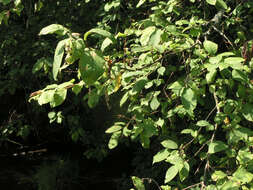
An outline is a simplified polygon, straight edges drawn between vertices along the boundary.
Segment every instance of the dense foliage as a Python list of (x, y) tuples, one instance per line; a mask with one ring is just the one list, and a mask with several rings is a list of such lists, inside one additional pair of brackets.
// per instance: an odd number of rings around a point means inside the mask
[[(253, 59), (253, 1), (226, 0), (145, 0), (135, 1), (129, 0), (93, 1), (43, 1), (1, 0), (0, 17), (1, 29), (0, 34), (1, 46), (0, 50), (1, 60), (0, 64), (1, 82), (0, 96), (9, 98), (10, 94), (26, 93), (26, 97), (29, 101), (28, 108), (21, 108), (22, 115), (13, 112), (9, 119), (3, 118), (1, 142), (10, 141), (10, 137), (20, 136), (24, 138), (38, 133), (53, 134), (50, 128), (42, 129), (31, 117), (40, 119), (40, 113), (47, 113), (51, 125), (61, 125), (67, 128), (64, 134), (69, 133), (73, 141), (89, 146), (86, 156), (101, 159), (107, 154), (106, 142), (109, 149), (114, 149), (121, 144), (141, 143), (144, 152), (148, 149), (153, 155), (153, 161), (148, 166), (151, 170), (137, 173), (132, 178), (134, 188), (141, 190), (151, 187), (164, 190), (175, 189), (253, 189), (253, 132), (251, 128), (253, 120), (253, 83), (252, 79)], [(106, 114), (98, 110), (101, 105), (107, 109)], [(81, 124), (92, 122), (93, 128)]]

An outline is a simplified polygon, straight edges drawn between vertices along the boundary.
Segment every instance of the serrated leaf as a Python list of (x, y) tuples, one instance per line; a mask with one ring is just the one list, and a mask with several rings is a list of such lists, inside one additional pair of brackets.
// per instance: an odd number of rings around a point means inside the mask
[(245, 119), (247, 119), (249, 121), (253, 122), (253, 105), (248, 103), (243, 105), (242, 113)]
[(80, 59), (79, 63), (79, 67), (82, 79), (86, 84), (90, 85), (97, 81), (98, 78), (103, 74), (104, 70), (103, 65), (104, 67), (104, 59), (98, 55), (95, 51), (90, 51), (92, 52), (88, 52), (84, 53)]
[(165, 178), (165, 182), (163, 183), (167, 183), (171, 181), (178, 173), (179, 172), (177, 167), (174, 165), (172, 166), (167, 170)]
[(232, 71), (232, 75), (233, 79), (241, 82), (247, 83), (248, 82), (248, 78), (245, 72), (244, 72), (240, 70), (235, 69)]
[(43, 28), (40, 32), (39, 35), (44, 35), (51, 34), (55, 33), (61, 36), (65, 35), (68, 31), (69, 33), (69, 30), (61, 25), (57, 24), (52, 24), (48, 26)]
[(105, 133), (113, 133), (122, 129), (122, 127), (123, 126), (115, 125), (111, 127), (106, 130)]
[(161, 143), (164, 148), (171, 149), (177, 149), (178, 147), (177, 143), (171, 140), (168, 139), (161, 142)]
[(64, 51), (66, 40), (61, 40), (63, 41), (60, 41), (57, 45), (54, 56), (53, 69), (52, 68), (53, 74), (54, 81), (55, 80), (57, 80), (57, 78), (60, 68), (62, 62), (63, 54), (64, 56)]
[(160, 162), (167, 159), (170, 153), (169, 152), (167, 149), (164, 149), (160, 151), (155, 155), (153, 157), (153, 164), (159, 162)]
[(145, 187), (142, 180), (139, 178), (135, 176), (132, 176), (132, 180), (134, 185), (137, 189), (138, 190), (145, 190)]
[(220, 141), (215, 141), (211, 143), (210, 142), (208, 149), (208, 153), (212, 154), (218, 152), (222, 151), (228, 148), (228, 147), (224, 142)]
[(204, 49), (211, 55), (214, 55), (217, 51), (218, 49), (218, 45), (215, 43), (211, 41), (207, 40), (205, 40), (203, 44), (204, 45)]

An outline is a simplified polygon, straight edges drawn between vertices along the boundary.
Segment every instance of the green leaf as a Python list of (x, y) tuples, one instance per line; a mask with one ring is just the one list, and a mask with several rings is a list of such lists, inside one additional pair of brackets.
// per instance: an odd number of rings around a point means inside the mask
[(247, 119), (249, 121), (253, 122), (253, 105), (249, 103), (245, 103), (247, 104), (244, 104), (242, 109), (242, 113), (245, 119)]
[(137, 3), (136, 8), (138, 8), (147, 1), (145, 0), (139, 0), (138, 5)]
[(184, 166), (183, 167), (179, 172), (180, 181), (183, 181), (187, 178), (189, 174), (190, 168), (189, 164), (186, 162), (184, 162)]
[(43, 58), (39, 59), (33, 66), (32, 71), (33, 74), (37, 72), (38, 71), (43, 68), (45, 58)]
[(206, 0), (207, 3), (211, 5), (215, 5), (216, 4), (216, 0)]
[(52, 34), (54, 33), (59, 35), (62, 36), (68, 33), (69, 31), (69, 30), (61, 25), (57, 24), (52, 24), (44, 28), (40, 31), (39, 35), (43, 35)]
[(216, 7), (221, 8), (227, 10), (228, 8), (227, 4), (222, 0), (217, 0), (216, 5)]
[(218, 49), (218, 45), (215, 43), (211, 41), (207, 40), (205, 40), (203, 46), (204, 44), (204, 48), (210, 55), (214, 55), (217, 51)]
[(125, 102), (126, 102), (129, 96), (129, 94), (127, 91), (123, 96), (120, 101), (120, 107), (122, 107)]
[(163, 183), (167, 183), (171, 181), (178, 173), (179, 172), (177, 167), (174, 165), (172, 166), (167, 170), (165, 178), (165, 182)]
[(153, 26), (151, 26), (147, 28), (142, 31), (142, 35), (140, 39), (140, 42), (142, 46), (144, 46), (148, 45), (151, 35), (154, 33), (156, 28)]
[(10, 0), (0, 0), (0, 4), (1, 3), (4, 5), (6, 5), (10, 3), (12, 1)]
[(72, 91), (76, 94), (74, 95), (78, 95), (81, 91), (83, 87), (84, 83), (83, 81), (80, 81), (79, 84), (75, 84), (72, 89)]
[(224, 142), (220, 141), (215, 141), (209, 144), (208, 153), (212, 154), (218, 152), (222, 151), (228, 148), (228, 147)]
[(211, 177), (213, 181), (216, 181), (224, 178), (228, 175), (223, 172), (218, 170), (219, 171), (215, 171), (212, 175)]
[(54, 80), (57, 80), (57, 76), (59, 72), (62, 61), (63, 55), (64, 55), (64, 51), (66, 40), (61, 40), (63, 41), (60, 41), (57, 45), (54, 56), (53, 69), (53, 76)]
[(193, 115), (193, 111), (196, 107), (197, 103), (197, 98), (193, 90), (189, 88), (185, 88), (183, 91), (181, 98), (182, 103), (184, 107), (190, 115)]
[(177, 143), (171, 140), (168, 139), (161, 142), (161, 143), (164, 148), (171, 149), (177, 149), (178, 147)]
[(162, 66), (163, 67), (160, 67), (157, 71), (159, 75), (163, 76), (165, 71), (166, 71), (166, 68)]
[(59, 89), (58, 89), (55, 91), (53, 100), (50, 102), (50, 106), (53, 107), (54, 107), (58, 106), (62, 104), (66, 98), (67, 93), (67, 89), (63, 88)]
[(159, 29), (157, 30), (153, 33), (152, 34), (150, 37), (148, 44), (149, 45), (153, 47), (157, 47), (159, 44), (161, 40), (162, 30)]
[(249, 172), (244, 168), (239, 168), (233, 175), (235, 178), (243, 184), (251, 182), (253, 178), (253, 174)]
[(164, 149), (160, 151), (155, 155), (153, 157), (153, 164), (159, 162), (160, 162), (167, 159), (170, 153), (169, 152), (167, 149)]
[(100, 96), (99, 95), (97, 92), (97, 89), (93, 89), (88, 95), (88, 106), (91, 108), (93, 108), (98, 104)]
[(98, 78), (103, 74), (104, 70), (103, 65), (104, 67), (104, 59), (98, 55), (95, 51), (90, 51), (92, 52), (85, 52), (80, 59), (79, 64), (79, 69), (83, 80), (86, 84), (90, 85), (97, 81)]
[(202, 127), (206, 126), (210, 126), (211, 124), (205, 120), (202, 120), (198, 121), (196, 125)]
[(217, 70), (215, 69), (210, 71), (209, 71), (206, 76), (207, 85), (208, 84), (209, 84), (213, 82), (214, 82), (215, 76), (216, 78)]
[(142, 180), (139, 178), (135, 176), (132, 176), (132, 180), (134, 185), (137, 189), (138, 190), (145, 190), (145, 187)]
[(113, 133), (118, 131), (122, 129), (122, 126), (116, 125), (115, 125), (111, 127), (106, 130), (105, 133)]
[(53, 101), (54, 97), (55, 90), (48, 90), (44, 92), (40, 95), (40, 96), (38, 100), (39, 105), (47, 104), (48, 103), (52, 101)]
[(171, 90), (178, 96), (180, 96), (180, 94), (182, 90), (183, 88), (184, 90), (184, 85), (182, 81), (177, 81), (169, 85), (169, 89), (173, 89)]
[(160, 103), (157, 98), (157, 96), (154, 96), (151, 101), (150, 104), (151, 109), (153, 110), (157, 110), (157, 109), (160, 105)]
[(242, 69), (243, 65), (242, 64), (244, 61), (244, 59), (240, 57), (229, 57), (224, 60), (224, 64), (226, 64), (232, 68), (235, 69), (240, 69), (238, 70)]
[(101, 51), (104, 51), (109, 45), (113, 43), (113, 42), (110, 38), (106, 38), (103, 42), (101, 46)]
[(113, 35), (109, 32), (105, 30), (99, 28), (96, 28), (92, 29), (86, 32), (84, 36), (84, 41), (86, 41), (89, 35), (94, 34), (92, 33), (98, 34), (102, 36), (106, 37), (112, 40), (114, 39)]
[(235, 69), (232, 71), (232, 75), (233, 79), (241, 82), (247, 83), (248, 82), (248, 78), (245, 72), (244, 72), (240, 70)]
[(118, 145), (118, 141), (121, 135), (121, 131), (116, 131), (118, 132), (114, 132), (111, 137), (108, 143), (108, 145), (109, 149), (113, 149)]

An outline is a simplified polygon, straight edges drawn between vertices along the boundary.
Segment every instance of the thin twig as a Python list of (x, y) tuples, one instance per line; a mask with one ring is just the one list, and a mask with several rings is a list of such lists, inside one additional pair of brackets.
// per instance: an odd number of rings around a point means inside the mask
[(153, 182), (157, 187), (159, 190), (162, 190), (159, 185), (158, 182), (157, 183), (154, 179), (150, 178), (142, 178), (142, 180), (148, 180), (149, 182)]
[(199, 182), (199, 183), (192, 185), (189, 186), (181, 190), (186, 190), (191, 188), (194, 187), (201, 185), (203, 186), (203, 182)]
[(212, 28), (216, 31), (223, 37), (224, 37), (233, 48), (234, 50), (235, 48), (235, 47), (233, 43), (231, 41), (223, 32), (218, 29), (213, 25), (212, 24)]
[[(206, 179), (206, 175), (208, 169), (209, 171), (210, 166), (209, 161), (210, 153), (207, 153), (206, 163), (204, 171), (204, 182)], [(220, 113), (219, 103), (218, 98), (216, 94), (216, 92), (214, 92), (213, 95), (215, 101), (217, 112), (218, 113)], [(214, 131), (210, 140), (210, 143), (212, 143), (214, 139), (216, 131), (217, 131), (218, 125), (216, 122), (215, 126)]]

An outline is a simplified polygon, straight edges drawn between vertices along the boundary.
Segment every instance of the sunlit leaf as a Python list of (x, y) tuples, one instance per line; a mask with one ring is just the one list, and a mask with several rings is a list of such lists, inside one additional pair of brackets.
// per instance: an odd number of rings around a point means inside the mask
[(193, 90), (189, 88), (185, 88), (183, 91), (181, 98), (182, 102), (182, 105), (183, 103), (185, 109), (190, 113), (192, 114), (194, 109), (196, 108), (197, 102), (197, 98)]
[(108, 143), (108, 145), (109, 149), (113, 149), (118, 145), (118, 141), (121, 135), (121, 131), (116, 131), (118, 132), (114, 132), (111, 137)]
[(174, 165), (172, 166), (167, 170), (165, 178), (165, 182), (163, 183), (167, 183), (171, 181), (178, 173), (179, 172), (177, 167)]
[(242, 113), (245, 119), (247, 119), (249, 121), (253, 122), (253, 105), (249, 103), (245, 104), (244, 104), (242, 109)]
[(142, 35), (140, 39), (140, 42), (142, 46), (146, 46), (148, 43), (152, 34), (154, 33), (156, 28), (154, 26), (150, 26), (152, 27), (149, 27), (143, 30)]
[(106, 133), (113, 133), (122, 129), (122, 126), (116, 125), (115, 125), (111, 127), (104, 132)]
[(79, 67), (81, 75), (81, 76), (84, 82), (89, 85), (93, 84), (103, 73), (104, 71), (103, 65), (104, 67), (104, 59), (101, 57), (95, 52), (85, 52), (80, 59), (79, 63)]
[(62, 62), (63, 54), (64, 56), (64, 51), (66, 40), (61, 40), (63, 41), (60, 41), (57, 45), (54, 56), (53, 69), (53, 76), (54, 80), (57, 80), (57, 78), (60, 68)]
[(247, 83), (248, 82), (248, 78), (245, 72), (244, 72), (240, 70), (235, 69), (232, 71), (232, 75), (233, 79), (241, 82)]
[(211, 55), (213, 55), (217, 52), (218, 48), (218, 45), (215, 43), (211, 41), (207, 40), (205, 40), (203, 45), (204, 45), (205, 50)]
[(206, 0), (207, 3), (211, 5), (215, 5), (216, 4), (216, 0)]
[(138, 190), (145, 190), (145, 187), (142, 180), (139, 178), (135, 176), (132, 176), (132, 180), (134, 185), (137, 189)]
[(171, 140), (168, 139), (161, 142), (161, 143), (164, 148), (171, 149), (177, 149), (178, 147), (177, 143)]
[(162, 160), (166, 160), (170, 153), (169, 152), (167, 149), (164, 149), (160, 151), (155, 155), (154, 154), (153, 160), (153, 164), (159, 162), (164, 161)]
[(157, 96), (154, 96), (151, 101), (150, 104), (151, 109), (153, 110), (157, 110), (157, 109), (160, 105), (160, 103), (157, 98)]
[(189, 174), (190, 168), (189, 164), (186, 162), (184, 162), (184, 166), (183, 167), (179, 172), (180, 181), (183, 181), (187, 178)]
[(228, 175), (223, 172), (219, 170), (218, 170), (214, 172), (211, 177), (213, 181), (216, 181), (224, 178)]
[(69, 30), (61, 25), (57, 24), (52, 24), (44, 28), (40, 31), (39, 35), (45, 35), (55, 33), (62, 36), (66, 34), (68, 31), (69, 33)]
[(84, 40), (86, 41), (89, 35), (90, 35), (94, 33), (94, 34), (98, 34), (102, 36), (106, 37), (112, 40), (113, 40), (114, 37), (113, 36), (111, 33), (105, 30), (99, 28), (96, 28), (92, 29), (86, 32), (84, 36)]
[(218, 152), (222, 151), (228, 148), (228, 147), (224, 142), (220, 141), (215, 141), (211, 143), (210, 142), (208, 149), (208, 153), (212, 154)]
[(234, 174), (233, 175), (236, 179), (242, 183), (248, 183), (252, 181), (253, 179), (253, 174), (249, 172), (244, 168), (238, 168)]
[(137, 3), (136, 8), (140, 7), (140, 6), (146, 2), (146, 0), (139, 0), (138, 5)]

